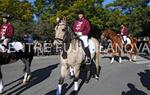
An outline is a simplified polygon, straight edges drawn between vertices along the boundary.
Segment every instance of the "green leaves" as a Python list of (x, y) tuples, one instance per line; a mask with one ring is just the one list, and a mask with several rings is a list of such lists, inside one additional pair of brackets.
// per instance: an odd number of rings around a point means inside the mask
[[(103, 4), (104, 0), (35, 0), (34, 5), (33, 5), (26, 0), (0, 0), (0, 16), (3, 12), (7, 12), (10, 13), (13, 17), (12, 21), (13, 21), (15, 28), (15, 36), (18, 37), (27, 32), (33, 33), (34, 34), (38, 37), (39, 36), (40, 37), (41, 35), (48, 36), (47, 38), (52, 38), (54, 35), (54, 27), (56, 24), (56, 18), (58, 17), (62, 17), (60, 18), (66, 17), (69, 24), (72, 25), (75, 20), (76, 20), (77, 16), (76, 11), (79, 9), (83, 9), (85, 12), (85, 16), (90, 22), (92, 26), (92, 32), (94, 32), (96, 36), (100, 31), (104, 29), (109, 28), (113, 29), (115, 32), (119, 33), (120, 31), (120, 25), (123, 24), (127, 25), (129, 29), (130, 34), (137, 36), (141, 35), (142, 33), (146, 34), (149, 29), (150, 21), (150, 6), (148, 6), (149, 0), (116, 0), (111, 3), (106, 5), (106, 7), (103, 7), (102, 2)], [(35, 23), (33, 20), (33, 14), (37, 16), (37, 20)]]

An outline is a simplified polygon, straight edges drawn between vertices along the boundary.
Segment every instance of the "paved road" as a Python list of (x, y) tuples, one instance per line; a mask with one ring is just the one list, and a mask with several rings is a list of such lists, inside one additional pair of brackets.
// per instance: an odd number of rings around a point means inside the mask
[[(136, 63), (132, 63), (128, 61), (124, 58), (122, 63), (120, 64), (116, 62), (113, 64), (108, 63), (111, 62), (109, 61), (110, 55), (101, 55), (100, 63), (102, 67), (100, 78), (99, 82), (96, 79), (92, 78), (88, 84), (82, 84), (81, 79), (80, 80), (81, 84), (80, 85), (79, 95), (150, 95), (150, 58), (149, 56), (145, 56), (141, 54), (142, 55), (138, 56), (138, 60)], [(35, 57), (33, 61), (31, 71), (32, 69), (32, 79), (28, 85), (26, 86), (22, 86), (19, 82), (19, 81), (22, 76), (23, 65), (21, 61), (19, 61), (15, 63), (3, 66), (2, 67), (4, 83), (5, 87), (4, 91), (4, 95), (54, 95), (54, 93), (57, 87), (57, 81), (58, 83), (60, 65), (59, 64), (59, 57), (57, 56), (49, 56), (47, 57)], [(65, 82), (64, 87), (67, 90), (66, 95), (70, 95), (71, 91), (73, 90), (73, 86), (71, 85), (72, 81), (71, 79), (66, 78)]]

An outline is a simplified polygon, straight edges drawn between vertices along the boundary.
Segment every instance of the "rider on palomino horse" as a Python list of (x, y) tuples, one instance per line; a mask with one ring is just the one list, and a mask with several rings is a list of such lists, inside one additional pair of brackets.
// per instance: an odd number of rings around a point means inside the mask
[(14, 29), (13, 25), (9, 22), (10, 16), (10, 15), (6, 13), (5, 12), (2, 16), (3, 23), (1, 27), (0, 28), (0, 39), (2, 42), (2, 52), (6, 52), (8, 48), (8, 44), (12, 38), (14, 34)]
[(128, 31), (127, 27), (126, 26), (122, 24), (121, 26), (120, 33), (123, 38), (124, 43), (127, 44)]
[(73, 26), (73, 30), (79, 37), (83, 42), (84, 46), (84, 50), (86, 54), (87, 57), (86, 62), (86, 63), (90, 63), (91, 61), (91, 57), (90, 52), (88, 46), (88, 36), (90, 29), (90, 25), (87, 19), (84, 18), (84, 11), (80, 9), (79, 11), (78, 9), (77, 15), (78, 13), (78, 18), (75, 22)]

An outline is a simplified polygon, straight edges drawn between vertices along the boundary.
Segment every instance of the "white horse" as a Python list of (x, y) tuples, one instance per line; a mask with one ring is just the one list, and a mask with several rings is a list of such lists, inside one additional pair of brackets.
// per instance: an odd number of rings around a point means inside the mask
[[(80, 66), (85, 63), (86, 55), (83, 48), (84, 48), (83, 43), (79, 38), (70, 28), (67, 24), (65, 20), (59, 20), (58, 23), (55, 28), (55, 39), (53, 44), (55, 45), (58, 44), (62, 44), (62, 50), (60, 54), (60, 60), (61, 64), (60, 77), (58, 85), (57, 93), (55, 94), (60, 95), (62, 94), (62, 85), (67, 74), (68, 69), (70, 69), (70, 72), (71, 76), (74, 76), (74, 90), (76, 94), (78, 91), (78, 82), (80, 70)], [(89, 39), (89, 50), (90, 48), (92, 62), (94, 62), (96, 67), (96, 73), (95, 75), (98, 80), (100, 71), (99, 58), (99, 43), (97, 39), (93, 38)], [(87, 76), (86, 80), (87, 82), (89, 81), (90, 73), (90, 64), (85, 65), (88, 72), (87, 71)]]

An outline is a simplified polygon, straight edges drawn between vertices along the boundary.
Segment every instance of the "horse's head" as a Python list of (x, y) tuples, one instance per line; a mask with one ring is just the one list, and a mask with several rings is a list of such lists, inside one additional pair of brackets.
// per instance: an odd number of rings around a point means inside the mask
[(101, 40), (103, 40), (109, 37), (109, 32), (107, 30), (103, 30), (101, 36)]
[(56, 45), (57, 44), (61, 44), (63, 42), (63, 38), (65, 34), (66, 30), (66, 20), (64, 19), (57, 18), (57, 25), (55, 27), (55, 39), (53, 44)]
[(110, 29), (105, 29), (107, 30), (103, 30), (102, 33), (101, 37), (102, 41), (104, 39), (109, 39), (113, 36), (117, 34)]
[(69, 43), (74, 39), (75, 39), (75, 35), (76, 36), (74, 32), (72, 30), (67, 23), (65, 19), (62, 19), (62, 20), (58, 18), (57, 19), (58, 23), (55, 28), (55, 39), (53, 44), (56, 45), (56, 44)]

